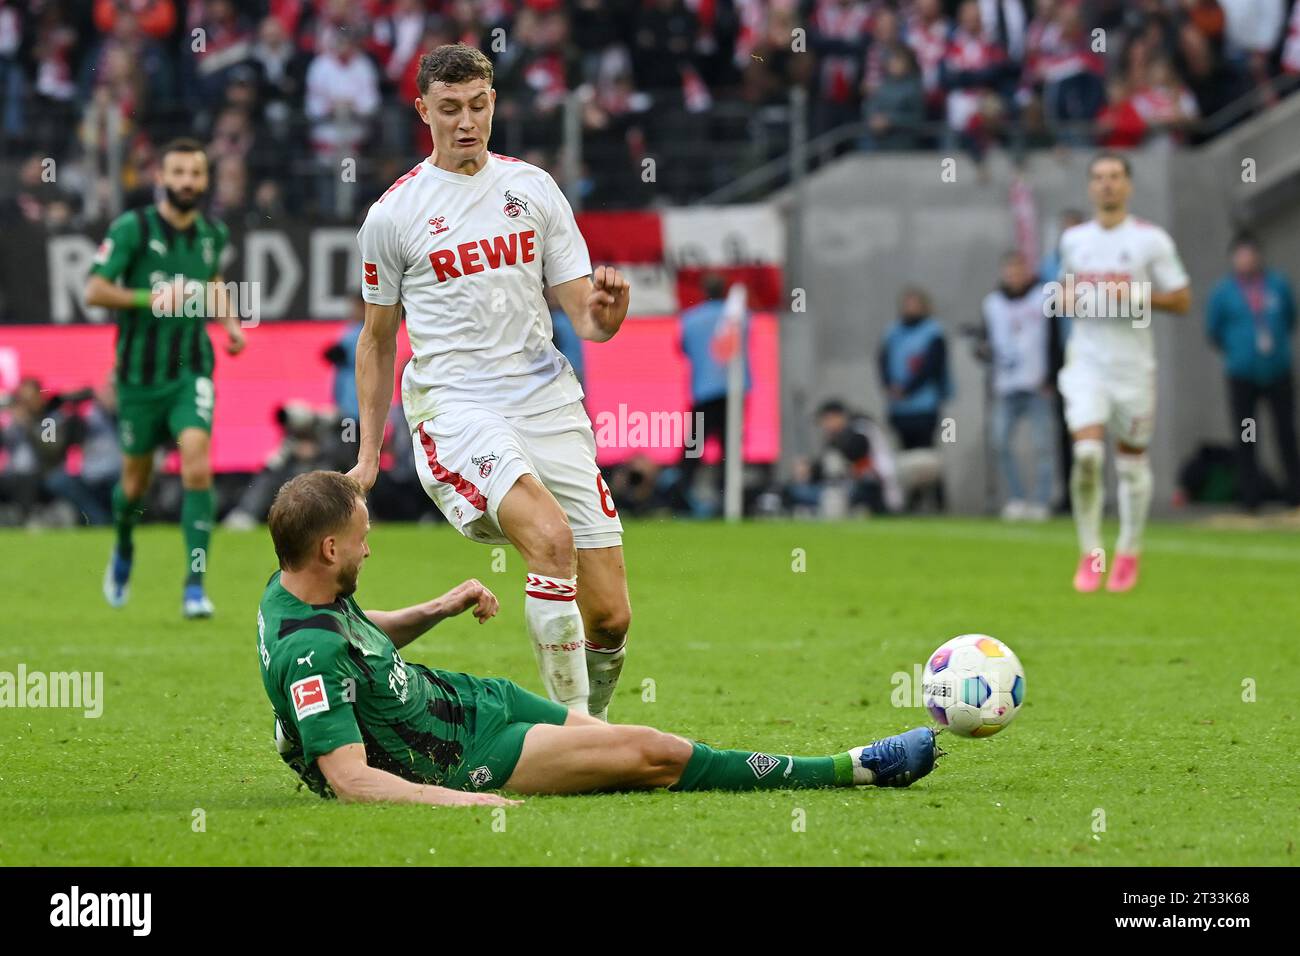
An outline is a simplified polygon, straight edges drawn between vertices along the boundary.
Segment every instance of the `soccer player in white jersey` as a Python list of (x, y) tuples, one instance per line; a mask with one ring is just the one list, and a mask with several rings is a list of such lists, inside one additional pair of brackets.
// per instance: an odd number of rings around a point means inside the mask
[(543, 288), (548, 286), (582, 338), (603, 343), (618, 331), (629, 307), (629, 284), (612, 266), (593, 269), (570, 206), (552, 178), (538, 167), (487, 151), (496, 97), (491, 62), (477, 49), (453, 43), (424, 54), (418, 67), (416, 111), (432, 132), (434, 152), (400, 178), (372, 205), (359, 233), (365, 318), (357, 349), (356, 369), (361, 418), (358, 463), (350, 473), (367, 490), (377, 478), (382, 434), (393, 386), (397, 329), (404, 309), (413, 356), (402, 378), (402, 397), (423, 487), (451, 523), (473, 541), (514, 544), (526, 564), (525, 618), (546, 693), (570, 709), (604, 718), (622, 667), (630, 614), (618, 511), (596, 464), (594, 437), (575, 372), (552, 343), (552, 326)]
[(1152, 436), (1156, 396), (1154, 340), (1150, 320), (1152, 309), (1185, 315), (1192, 305), (1188, 277), (1171, 238), (1163, 229), (1128, 214), (1132, 186), (1129, 162), (1117, 153), (1100, 153), (1090, 162), (1088, 187), (1095, 218), (1066, 230), (1060, 239), (1063, 306), (1072, 321), (1064, 365), (1057, 377), (1073, 442), (1073, 464), (1069, 482), (1081, 556), (1073, 579), (1076, 591), (1097, 591), (1106, 563), (1101, 541), (1105, 439), (1108, 428), (1115, 434), (1120, 532), (1106, 584), (1109, 591), (1127, 591), (1136, 584), (1142, 536), (1152, 497), (1152, 474), (1146, 450)]

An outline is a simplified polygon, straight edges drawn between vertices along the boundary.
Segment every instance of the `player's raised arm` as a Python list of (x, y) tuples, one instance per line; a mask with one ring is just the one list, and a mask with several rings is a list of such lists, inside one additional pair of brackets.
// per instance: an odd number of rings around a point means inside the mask
[(392, 611), (365, 611), (366, 616), (385, 633), (396, 647), (400, 648), (410, 643), (443, 620), (458, 615), (471, 608), (480, 625), (495, 615), (499, 609), (498, 600), (492, 592), (476, 579), (469, 579), (441, 596), (414, 606)]
[(341, 802), (387, 802), (421, 804), (439, 806), (518, 806), (522, 801), (508, 799), (491, 793), (474, 793), (458, 791), (432, 785), (417, 784), (368, 765), (364, 745), (357, 743), (345, 745), (319, 757), (316, 764)]
[(553, 293), (581, 338), (598, 342), (608, 341), (617, 332), (627, 315), (630, 299), (630, 282), (613, 266), (601, 266), (596, 268), (591, 278), (581, 277), (553, 286)]

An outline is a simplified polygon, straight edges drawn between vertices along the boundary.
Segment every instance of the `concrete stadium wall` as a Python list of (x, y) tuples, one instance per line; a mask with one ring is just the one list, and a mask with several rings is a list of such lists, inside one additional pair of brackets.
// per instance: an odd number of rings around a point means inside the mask
[[(785, 459), (814, 451), (813, 410), (825, 398), (836, 397), (883, 418), (884, 403), (875, 363), (877, 347), (902, 286), (915, 281), (931, 291), (937, 317), (948, 327), (956, 394), (945, 413), (955, 421), (956, 441), (942, 446), (950, 508), (976, 514), (991, 508), (983, 372), (958, 328), (979, 322), (981, 298), (996, 285), (999, 257), (1015, 243), (1009, 190), (1016, 172), (1004, 156), (992, 156), (982, 176), (968, 157), (955, 153), (955, 182), (943, 181), (940, 154), (852, 154), (809, 177), (798, 200), (790, 189), (777, 198), (788, 218), (790, 285), (805, 290), (806, 312), (786, 314), (782, 322), (783, 446)], [(1300, 288), (1300, 199), (1286, 187), (1300, 177), (1300, 97), (1294, 97), (1269, 114), (1199, 150), (1175, 150), (1159, 143), (1134, 154), (1134, 213), (1165, 226), (1175, 238), (1192, 278), (1195, 305), (1187, 318), (1155, 315), (1159, 369), (1159, 420), (1152, 450), (1158, 512), (1168, 511), (1179, 467), (1202, 440), (1230, 440), (1221, 365), (1203, 335), (1203, 307), (1208, 290), (1226, 270), (1226, 246), (1237, 218), (1252, 217), (1272, 263), (1287, 272)], [(1058, 213), (1069, 206), (1088, 211), (1085, 176), (1090, 151), (1042, 152), (1031, 157), (1023, 172), (1036, 200), (1040, 249), (1055, 243)], [(1257, 182), (1242, 183), (1241, 158), (1255, 158)], [(1259, 437), (1270, 462), (1272, 433), (1266, 422)], [(1276, 201), (1252, 204), (1267, 188)]]

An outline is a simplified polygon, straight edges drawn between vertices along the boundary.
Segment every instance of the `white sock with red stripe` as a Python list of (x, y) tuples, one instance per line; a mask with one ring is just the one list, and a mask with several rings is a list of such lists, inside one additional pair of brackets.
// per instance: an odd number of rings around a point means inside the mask
[(607, 720), (607, 709), (619, 679), (625, 658), (626, 638), (616, 647), (612, 648), (600, 646), (590, 641), (586, 641), (586, 664), (590, 687), (589, 706), (589, 714), (602, 720)]
[(585, 644), (583, 623), (576, 601), (577, 585), (576, 578), (557, 578), (529, 572), (526, 579), (525, 596), (525, 621), (533, 643), (539, 669), (547, 695), (553, 700), (571, 709), (579, 709), (583, 714), (588, 712), (589, 685), (584, 648)]

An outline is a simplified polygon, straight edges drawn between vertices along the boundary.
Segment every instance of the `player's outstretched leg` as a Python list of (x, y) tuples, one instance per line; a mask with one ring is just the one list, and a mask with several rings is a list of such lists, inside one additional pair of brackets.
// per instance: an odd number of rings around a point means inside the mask
[(1130, 590), (1136, 585), (1138, 577), (1138, 558), (1143, 533), (1151, 504), (1153, 480), (1149, 459), (1144, 449), (1137, 449), (1122, 443), (1117, 446), (1116, 464), (1120, 528), (1115, 556), (1107, 582), (1107, 591), (1122, 592)]
[(819, 757), (799, 757), (738, 750), (720, 750), (645, 726), (570, 724), (563, 726), (537, 724), (528, 731), (520, 758), (504, 789), (524, 794), (569, 794), (628, 789), (719, 790), (792, 789), (866, 785), (903, 787), (927, 775), (933, 769), (936, 757), (935, 732), (925, 726), (838, 754)]
[(1072, 508), (1077, 531), (1080, 556), (1074, 579), (1074, 587), (1078, 592), (1095, 592), (1101, 584), (1102, 563), (1097, 559), (1103, 554), (1101, 540), (1101, 523), (1104, 500), (1104, 443), (1099, 425), (1096, 430), (1086, 429), (1076, 433), (1070, 482)]
[(525, 586), (525, 620), (544, 686), (549, 698), (572, 710), (587, 714), (589, 691), (583, 621), (577, 605), (576, 554), (569, 522), (557, 501), (535, 477), (526, 473), (516, 481), (498, 506), (498, 524), (523, 557), (527, 570)]
[(133, 562), (133, 530), (143, 512), (143, 500), (150, 480), (153, 460), (151, 454), (137, 455), (124, 454), (122, 474), (112, 491), (112, 512), (115, 535), (114, 547), (104, 574), (103, 591), (106, 600), (112, 608), (125, 606), (129, 596), (129, 583)]
[(207, 567), (212, 526), (215, 511), (209, 451), (209, 434), (201, 428), (187, 428), (181, 431), (178, 442), (180, 452), (183, 493), (180, 522), (185, 546), (187, 569), (183, 592), (182, 613), (185, 618), (207, 618), (213, 615), (214, 609), (204, 590), (204, 577)]

